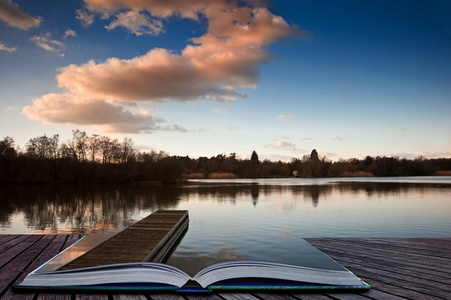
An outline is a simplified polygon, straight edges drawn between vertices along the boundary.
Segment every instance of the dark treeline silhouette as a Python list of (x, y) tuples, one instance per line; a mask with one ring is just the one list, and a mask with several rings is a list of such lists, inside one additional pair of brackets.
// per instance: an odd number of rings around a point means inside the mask
[(222, 154), (212, 157), (200, 157), (196, 159), (185, 156), (172, 156), (162, 151), (158, 152), (152, 151), (144, 152), (133, 149), (133, 141), (126, 137), (122, 142), (105, 136), (94, 135), (88, 136), (85, 131), (74, 130), (72, 139), (61, 143), (57, 134), (52, 137), (43, 136), (30, 139), (26, 144), (24, 149), (16, 148), (13, 137), (6, 137), (0, 141), (0, 183), (125, 183), (148, 182), (176, 183), (184, 179), (203, 178), (252, 178), (289, 177), (293, 176), (306, 178), (327, 177), (373, 176), (416, 176), (451, 175), (451, 158), (431, 159), (419, 157), (412, 160), (395, 157), (367, 157), (361, 160), (355, 158), (333, 162), (325, 157), (320, 157), (315, 149), (311, 153), (300, 158), (294, 158), (289, 162), (264, 160), (260, 161), (257, 153), (253, 150), (250, 159), (237, 159), (235, 152), (228, 155)]

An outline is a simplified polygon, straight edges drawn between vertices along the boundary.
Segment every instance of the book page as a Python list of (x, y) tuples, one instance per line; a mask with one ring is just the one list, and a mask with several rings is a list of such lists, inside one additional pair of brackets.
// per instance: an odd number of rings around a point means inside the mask
[(214, 264), (226, 261), (248, 260), (281, 263), (325, 270), (335, 270), (342, 271), (346, 269), (303, 239), (299, 238), (288, 241), (290, 243), (289, 247), (282, 244), (278, 247), (270, 247), (271, 243), (254, 248), (250, 249), (245, 248), (237, 249), (230, 248), (215, 252), (208, 252), (207, 249), (196, 249), (196, 244), (188, 243), (189, 239), (185, 239), (178, 247), (166, 263), (178, 267), (193, 276), (203, 269)]

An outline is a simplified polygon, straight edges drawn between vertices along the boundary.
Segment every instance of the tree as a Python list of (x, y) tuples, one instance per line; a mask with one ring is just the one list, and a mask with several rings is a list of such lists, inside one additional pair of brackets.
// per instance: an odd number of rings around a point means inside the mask
[(251, 159), (250, 160), (252, 164), (252, 165), (256, 165), (259, 164), (259, 158), (255, 150), (254, 150), (251, 155)]
[(121, 145), (120, 154), (120, 161), (121, 163), (125, 163), (129, 161), (131, 159), (135, 157), (135, 151), (133, 148), (133, 142), (131, 138), (124, 138), (124, 139)]
[(26, 150), (27, 154), (31, 157), (38, 158), (42, 160), (51, 159), (55, 159), (58, 157), (59, 139), (59, 135), (55, 134), (52, 138), (46, 136), (46, 135), (39, 137), (30, 139), (26, 145)]
[(0, 141), (0, 157), (9, 158), (15, 157), (16, 155), (17, 154), (15, 149), (14, 148), (14, 142), (15, 144), (14, 138), (6, 136), (8, 137), (4, 137), (4, 139)]
[(99, 138), (99, 135), (95, 134), (94, 133), (92, 137), (88, 139), (88, 143), (87, 147), (91, 158), (91, 162), (96, 162), (99, 155), (100, 146), (101, 138)]
[(77, 129), (72, 131), (73, 135), (73, 139), (72, 140), (68, 145), (69, 148), (72, 149), (74, 156), (77, 160), (81, 162), (85, 162), (87, 158), (88, 143), (88, 139), (89, 139), (85, 131), (81, 131)]
[(319, 159), (319, 157), (316, 149), (313, 149), (310, 156), (310, 160), (314, 161), (318, 161)]

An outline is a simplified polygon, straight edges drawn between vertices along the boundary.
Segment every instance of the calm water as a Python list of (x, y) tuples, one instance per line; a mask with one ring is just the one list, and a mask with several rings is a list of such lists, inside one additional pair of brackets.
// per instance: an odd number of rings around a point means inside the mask
[(4, 234), (11, 233), (67, 233), (112, 232), (120, 230), (158, 209), (188, 209), (190, 216), (190, 234), (197, 240), (212, 235), (240, 235), (252, 237), (256, 232), (265, 231), (289, 237), (451, 237), (451, 177), (408, 177), (400, 178), (299, 179), (199, 180), (183, 186), (22, 186), (0, 186), (0, 232)]
[(266, 248), (278, 249), (278, 255), (289, 255), (303, 237), (451, 237), (451, 177), (422, 177), (418, 178), (398, 178), (306, 179), (212, 180), (195, 181), (183, 186), (15, 186), (0, 186), (0, 234), (39, 233), (94, 233), (98, 234), (116, 232), (146, 216), (157, 209), (188, 209), (190, 217), (189, 229), (176, 253), (201, 258), (219, 256), (229, 258), (248, 258), (250, 253), (256, 258), (265, 255), (262, 245)]

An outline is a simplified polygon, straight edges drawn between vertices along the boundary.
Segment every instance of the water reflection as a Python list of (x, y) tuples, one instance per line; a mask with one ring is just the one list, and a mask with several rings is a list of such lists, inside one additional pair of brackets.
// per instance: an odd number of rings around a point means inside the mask
[(56, 233), (61, 231), (75, 233), (94, 232), (100, 230), (123, 228), (136, 221), (131, 216), (138, 211), (152, 211), (158, 208), (170, 209), (177, 205), (178, 193), (170, 189), (154, 188), (148, 189), (129, 186), (96, 186), (47, 185), (43, 186), (4, 186), (0, 187), (1, 196), (0, 201), (0, 224), (2, 228), (11, 228), (13, 216), (22, 215), (25, 227), (32, 231), (49, 232)]
[[(266, 184), (253, 181), (248, 183), (244, 182), (237, 183), (197, 182), (181, 186), (110, 186), (106, 185), (78, 186), (65, 185), (21, 186), (0, 186), (0, 225), (3, 233), (19, 233), (32, 232), (55, 233), (60, 232), (79, 233), (121, 230), (157, 209), (187, 209), (200, 211), (209, 207), (212, 211), (224, 205), (235, 206), (239, 203), (247, 202), (261, 214), (270, 211), (283, 211), (298, 210), (303, 213), (309, 211), (303, 204), (309, 202), (311, 208), (322, 212), (334, 209), (336, 215), (318, 216), (313, 222), (325, 223), (332, 218), (343, 216), (353, 210), (356, 204), (348, 207), (343, 201), (360, 201), (358, 205), (376, 200), (385, 199), (398, 201), (420, 197), (426, 201), (437, 199), (443, 203), (449, 199), (451, 188), (451, 183), (391, 182), (327, 182), (312, 185)], [(430, 207), (425, 210), (436, 210), (430, 214), (439, 213), (442, 208), (429, 201)], [(421, 219), (422, 211), (413, 212), (420, 215), (407, 217)], [(392, 210), (400, 209), (398, 204), (391, 203)], [(196, 207), (194, 203), (205, 203)], [(447, 208), (450, 204), (441, 204)], [(247, 214), (254, 216), (249, 210)], [(358, 219), (358, 215), (350, 218)]]

